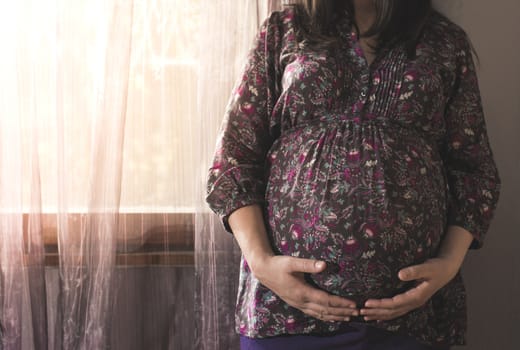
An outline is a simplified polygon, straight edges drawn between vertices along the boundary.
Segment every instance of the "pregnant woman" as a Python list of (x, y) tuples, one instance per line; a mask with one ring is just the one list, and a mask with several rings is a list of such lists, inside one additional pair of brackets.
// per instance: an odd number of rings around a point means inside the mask
[(227, 231), (232, 232), (243, 252), (235, 323), (244, 349), (445, 349), (465, 342), (466, 316), (465, 290), (459, 271), (468, 248), (480, 248), (497, 204), (500, 182), (487, 137), (471, 46), (463, 30), (432, 9), (430, 0), (309, 0), (293, 2), (282, 11), (274, 12), (262, 24), (242, 77), (231, 98), (209, 176), (207, 202), (222, 218)]

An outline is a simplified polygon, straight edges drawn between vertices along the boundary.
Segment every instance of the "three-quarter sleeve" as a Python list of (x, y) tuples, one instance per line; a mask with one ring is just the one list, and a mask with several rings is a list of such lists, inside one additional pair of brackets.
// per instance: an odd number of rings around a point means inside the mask
[(270, 116), (277, 98), (278, 78), (278, 61), (280, 41), (280, 13), (274, 12), (262, 24), (255, 38), (253, 46), (249, 53), (242, 76), (233, 91), (227, 107), (218, 140), (215, 155), (208, 176), (206, 200), (212, 210), (220, 216), (226, 229), (231, 232), (227, 219), (232, 212), (247, 205), (260, 204), (264, 202), (266, 180), (265, 175), (265, 161), (266, 155), (273, 141), (273, 136), (270, 130)]
[(475, 237), (470, 248), (480, 248), (483, 243), (484, 237), (488, 229), (496, 207), (500, 191), (500, 179), (488, 138), (474, 61), (470, 44), (466, 34), (462, 33), (457, 41), (456, 48), (457, 71), (453, 92), (448, 102), (445, 115), (446, 125), (446, 139), (444, 145), (444, 161), (446, 169), (450, 195), (448, 219), (448, 225), (460, 226), (470, 232)]

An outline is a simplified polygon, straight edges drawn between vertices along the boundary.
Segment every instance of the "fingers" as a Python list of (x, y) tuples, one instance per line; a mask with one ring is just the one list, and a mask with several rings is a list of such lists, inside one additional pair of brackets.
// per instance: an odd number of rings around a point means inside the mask
[(393, 309), (362, 309), (361, 314), (364, 318), (365, 321), (382, 321), (391, 320), (399, 317), (407, 313), (413, 309), (403, 307)]
[(282, 297), (287, 303), (309, 315), (325, 321), (349, 321), (351, 317), (362, 315), (366, 321), (377, 320), (388, 320), (396, 318), (422, 306), (436, 291), (434, 283), (429, 281), (436, 273), (435, 264), (425, 263), (408, 267), (399, 271), (399, 278), (404, 281), (421, 281), (418, 285), (404, 293), (389, 298), (377, 300), (373, 299), (367, 301), (363, 309), (357, 311), (355, 302), (348, 299), (332, 295), (308, 285), (303, 278), (303, 273), (320, 273), (326, 268), (326, 262), (309, 259), (294, 258), (290, 257), (283, 269), (297, 280), (295, 287), (296, 293), (291, 293)]
[(417, 281), (418, 284), (413, 288), (403, 293), (390, 298), (376, 300), (372, 299), (367, 301), (364, 308), (359, 311), (366, 321), (375, 320), (390, 320), (405, 314), (424, 305), (438, 289), (447, 283), (450, 279), (450, 273), (445, 264), (441, 259), (430, 259), (423, 263), (405, 268), (399, 271), (398, 276), (403, 281)]
[(377, 320), (388, 320), (396, 318), (422, 306), (432, 295), (428, 282), (422, 282), (417, 287), (413, 288), (406, 292), (395, 296), (392, 298), (381, 299), (377, 300), (373, 299), (369, 300), (365, 303), (365, 308), (361, 309), (360, 313), (366, 321)]
[(410, 281), (422, 279), (429, 277), (431, 274), (431, 266), (426, 263), (417, 265), (411, 266), (404, 268), (399, 271), (398, 276), (402, 281)]
[(311, 316), (319, 319), (323, 321), (332, 322), (346, 322), (350, 321), (351, 317), (359, 315), (359, 311), (353, 309), (335, 308), (325, 308), (319, 305), (315, 304), (308, 304), (300, 309), (305, 313)]
[(407, 304), (414, 303), (422, 301), (427, 293), (426, 289), (429, 283), (427, 282), (423, 282), (415, 287), (401, 294), (399, 294), (391, 298), (377, 299), (370, 299), (365, 302), (365, 308), (397, 308)]
[(352, 301), (341, 297), (335, 296), (314, 288), (302, 282), (298, 292), (291, 295), (286, 295), (283, 299), (290, 305), (313, 317), (326, 321), (349, 321), (352, 316), (358, 316), (360, 311), (356, 309), (356, 304)]
[(359, 310), (356, 309), (355, 305), (350, 304), (350, 306), (338, 306), (340, 307), (332, 306), (334, 301), (325, 302), (324, 303), (322, 299), (320, 302), (311, 301), (307, 301), (302, 304), (300, 308), (301, 310), (310, 315), (325, 321), (350, 321), (350, 318), (354, 316), (359, 316)]
[(351, 300), (330, 294), (326, 292), (313, 287), (306, 282), (304, 278), (304, 273), (308, 273), (313, 274), (322, 272), (326, 267), (326, 263), (322, 261), (290, 257), (276, 257), (278, 261), (277, 267), (273, 269), (269, 279), (265, 278), (262, 282), (291, 306), (296, 308), (313, 317), (318, 318), (324, 321), (349, 321), (351, 316), (359, 316), (359, 310), (356, 309), (356, 303)]
[(306, 285), (304, 290), (306, 298), (307, 298), (306, 302), (310, 302), (318, 304), (324, 307), (343, 308), (349, 308), (356, 309), (356, 304), (354, 301), (341, 297), (329, 294), (325, 292)]
[(326, 263), (322, 261), (315, 260), (290, 257), (288, 261), (289, 261), (289, 268), (294, 272), (298, 272), (309, 273), (313, 274), (321, 272), (326, 269)]
[(348, 303), (347, 306), (333, 306), (344, 303), (344, 301), (337, 302), (331, 298), (327, 302), (326, 298), (321, 298), (317, 300), (306, 300), (301, 304), (299, 308), (304, 312), (312, 316), (320, 319), (326, 321), (349, 321), (351, 317), (355, 316), (359, 316), (359, 310), (356, 309), (355, 304)]

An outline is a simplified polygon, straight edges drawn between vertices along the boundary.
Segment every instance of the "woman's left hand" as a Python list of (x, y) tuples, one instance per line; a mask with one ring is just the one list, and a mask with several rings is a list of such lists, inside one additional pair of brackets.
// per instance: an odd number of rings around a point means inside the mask
[(459, 259), (450, 259), (446, 257), (431, 258), (422, 264), (411, 266), (400, 270), (398, 276), (403, 281), (417, 281), (417, 285), (404, 293), (395, 296), (391, 298), (381, 299), (371, 299), (366, 301), (365, 307), (359, 311), (366, 321), (382, 321), (394, 319), (422, 306), (440, 289), (453, 279), (460, 268), (462, 261)]
[(398, 276), (402, 281), (417, 281), (416, 286), (406, 292), (387, 299), (371, 299), (365, 302), (365, 307), (360, 310), (360, 314), (365, 320), (370, 321), (374, 320), (381, 321), (390, 320), (401, 316), (424, 305), (435, 293), (453, 279), (459, 270), (469, 247), (473, 239), (473, 235), (461, 226), (451, 225), (448, 228), (436, 258), (432, 258), (421, 264), (408, 267), (399, 271)]

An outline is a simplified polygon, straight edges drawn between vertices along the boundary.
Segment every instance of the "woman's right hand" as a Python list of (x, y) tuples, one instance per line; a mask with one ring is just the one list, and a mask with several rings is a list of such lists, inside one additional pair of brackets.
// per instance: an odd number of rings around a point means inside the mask
[(326, 292), (313, 287), (306, 282), (304, 277), (304, 273), (315, 274), (325, 271), (326, 263), (321, 261), (297, 258), (289, 256), (280, 256), (274, 255), (267, 237), (262, 211), (259, 205), (252, 205), (239, 208), (229, 216), (229, 224), (248, 264), (255, 277), (265, 286), (271, 290), (289, 305), (300, 310), (306, 314), (325, 321), (348, 321), (350, 317), (359, 315), (355, 302), (341, 297), (332, 295)]
[(259, 260), (251, 261), (249, 265), (255, 277), (265, 286), (271, 290), (289, 305), (300, 310), (306, 314), (324, 321), (349, 321), (351, 316), (358, 316), (359, 312), (356, 308), (355, 302), (341, 297), (329, 294), (310, 285), (305, 281), (304, 274), (307, 273), (314, 274), (322, 272), (326, 267), (326, 263), (322, 261), (298, 258), (287, 256), (280, 256), (268, 255)]

